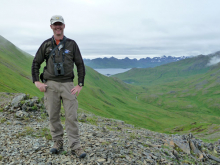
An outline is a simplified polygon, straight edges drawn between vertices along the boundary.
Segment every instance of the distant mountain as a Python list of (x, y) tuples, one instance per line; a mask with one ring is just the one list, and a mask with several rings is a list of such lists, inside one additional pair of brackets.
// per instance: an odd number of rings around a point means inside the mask
[(176, 81), (183, 80), (191, 76), (194, 76), (203, 74), (213, 70), (217, 65), (219, 61), (220, 63), (220, 51), (209, 55), (200, 55), (175, 62), (152, 68), (134, 68), (126, 72), (119, 74), (113, 75), (113, 77), (116, 77), (122, 80), (127, 83), (130, 83), (136, 85), (146, 85), (146, 86), (167, 83)]
[(96, 69), (101, 68), (145, 68), (154, 67), (169, 63), (179, 61), (183, 59), (184, 59), (188, 58), (184, 56), (180, 57), (176, 57), (166, 56), (165, 55), (161, 57), (156, 57), (152, 58), (148, 57), (146, 58), (142, 58), (138, 60), (136, 59), (130, 59), (127, 57), (123, 59), (118, 59), (113, 57), (109, 58), (104, 58), (88, 59), (84, 59), (85, 66), (86, 65)]

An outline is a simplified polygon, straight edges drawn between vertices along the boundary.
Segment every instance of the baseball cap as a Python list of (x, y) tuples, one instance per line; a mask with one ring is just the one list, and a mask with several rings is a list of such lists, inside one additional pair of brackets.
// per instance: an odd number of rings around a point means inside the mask
[(64, 24), (64, 20), (62, 16), (60, 15), (55, 15), (51, 17), (50, 21), (51, 25), (55, 23), (56, 22), (60, 22)]

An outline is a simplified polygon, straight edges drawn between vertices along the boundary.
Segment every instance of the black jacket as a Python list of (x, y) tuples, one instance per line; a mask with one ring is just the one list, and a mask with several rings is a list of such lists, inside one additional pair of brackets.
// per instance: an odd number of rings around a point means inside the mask
[[(74, 62), (77, 68), (78, 78), (78, 84), (84, 85), (85, 69), (84, 63), (79, 49), (78, 46), (75, 41), (68, 38), (66, 38), (65, 47), (65, 51), (63, 47), (59, 50), (57, 49), (55, 50), (55, 63), (61, 63), (63, 62), (64, 71), (64, 75), (55, 76), (54, 67), (54, 62), (53, 60), (54, 56), (52, 55), (51, 55), (48, 60), (48, 57), (52, 50), (54, 44), (54, 48), (56, 45), (56, 43), (53, 37), (44, 41), (38, 50), (33, 61), (32, 66), (32, 76), (33, 82), (38, 81), (39, 81), (39, 70), (42, 63), (46, 60), (46, 66), (43, 73), (43, 79), (46, 80), (51, 80), (59, 82), (68, 82), (73, 81), (74, 77), (74, 71), (73, 73), (74, 64)], [(64, 55), (64, 61), (63, 58), (63, 52), (65, 52)], [(52, 44), (53, 41), (53, 46)]]

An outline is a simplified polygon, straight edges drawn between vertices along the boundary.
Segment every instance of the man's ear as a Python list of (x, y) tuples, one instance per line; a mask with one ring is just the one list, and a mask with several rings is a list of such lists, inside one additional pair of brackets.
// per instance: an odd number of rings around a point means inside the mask
[(52, 30), (52, 25), (50, 25), (50, 26)]

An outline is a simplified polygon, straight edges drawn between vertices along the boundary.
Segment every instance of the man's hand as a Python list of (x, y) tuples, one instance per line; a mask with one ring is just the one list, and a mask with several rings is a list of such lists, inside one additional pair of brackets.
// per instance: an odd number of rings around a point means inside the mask
[(35, 85), (41, 92), (45, 92), (46, 90), (47, 85), (45, 85), (45, 84), (38, 81), (35, 81)]
[(78, 85), (76, 86), (71, 90), (71, 94), (73, 94), (73, 95), (77, 93), (77, 97), (78, 96), (82, 88), (82, 87)]

